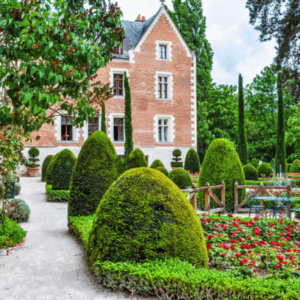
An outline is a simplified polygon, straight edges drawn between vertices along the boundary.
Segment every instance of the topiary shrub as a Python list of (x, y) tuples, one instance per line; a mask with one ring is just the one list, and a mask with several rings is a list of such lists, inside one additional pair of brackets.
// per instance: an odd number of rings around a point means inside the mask
[(192, 186), (192, 182), (191, 178), (189, 174), (186, 170), (182, 169), (174, 169), (176, 170), (172, 170), (168, 175), (168, 176), (180, 189), (184, 189)]
[(259, 161), (257, 159), (253, 158), (252, 157), (251, 163), (250, 163), (253, 167), (257, 169), (259, 165)]
[(60, 153), (57, 153), (51, 160), (47, 168), (46, 173), (46, 185), (52, 185), (52, 171), (55, 159), (55, 157)]
[(267, 177), (268, 177), (273, 175), (273, 171), (269, 163), (263, 162), (264, 163), (260, 164), (257, 170), (258, 177), (262, 177), (263, 175)]
[(164, 167), (163, 163), (159, 160), (157, 159), (158, 160), (154, 160), (151, 165), (150, 168), (156, 169), (156, 168), (160, 167)]
[(300, 161), (297, 159), (295, 159), (292, 164), (290, 168), (290, 171), (288, 172), (293, 173), (299, 173), (300, 171)]
[(55, 156), (52, 168), (52, 189), (55, 190), (69, 190), (72, 173), (76, 162), (76, 158), (72, 151), (68, 149), (64, 149)]
[(276, 163), (275, 158), (272, 158), (270, 165), (272, 169), (275, 169), (276, 167)]
[[(219, 185), (224, 181), (225, 182), (226, 196), (226, 209), (232, 212), (234, 209), (234, 184), (236, 181), (240, 185), (245, 185), (245, 177), (239, 156), (236, 151), (231, 142), (225, 139), (215, 139), (210, 145), (206, 153), (203, 161), (199, 178), (199, 187), (205, 187), (207, 182), (212, 186)], [(205, 207), (205, 192), (198, 192), (198, 204), (203, 210)], [(246, 192), (244, 188), (238, 191), (239, 203), (246, 199)], [(212, 191), (221, 199), (221, 189), (217, 189)], [(211, 207), (215, 208), (219, 206), (211, 199)]]
[(18, 183), (15, 183), (15, 195), (18, 196), (19, 195), (21, 190), (21, 186), (20, 183), (16, 182)]
[(6, 216), (13, 220), (17, 221), (18, 223), (20, 222), (24, 222), (28, 220), (30, 216), (30, 212), (31, 212), (29, 207), (24, 200), (20, 199), (14, 199), (9, 202), (9, 205), (6, 210)]
[(207, 267), (208, 259), (205, 240), (200, 222), (195, 212), (187, 199), (174, 183), (159, 171), (148, 168), (139, 168), (127, 171), (115, 182), (111, 186), (101, 201), (96, 213), (96, 219), (90, 234), (88, 248), (88, 257), (93, 266), (97, 262), (111, 261), (116, 262), (134, 261), (143, 262), (147, 260), (164, 259), (171, 257), (176, 257), (183, 261), (187, 261), (199, 267)]
[(146, 167), (147, 167), (147, 163), (146, 158), (142, 150), (138, 149), (133, 150), (128, 157), (125, 158), (118, 161), (118, 169), (119, 175), (123, 174), (126, 171), (133, 168)]
[(117, 164), (117, 155), (114, 147), (111, 141), (103, 131), (95, 131), (86, 141), (82, 147), (73, 171), (70, 187), (70, 195), (68, 204), (68, 212), (69, 216), (84, 216), (94, 214), (103, 196), (110, 186), (118, 177)]
[(48, 166), (49, 165), (51, 161), (54, 156), (55, 155), (48, 155), (45, 159), (42, 166), (42, 176), (41, 181), (46, 182), (46, 174)]
[(187, 153), (185, 160), (184, 169), (188, 171), (193, 174), (195, 173), (199, 173), (200, 171), (200, 160), (198, 155), (195, 149), (191, 148)]
[(175, 149), (173, 152), (173, 156), (175, 156), (171, 159), (173, 160), (171, 163), (171, 167), (174, 168), (178, 167), (179, 168), (183, 167), (183, 162), (181, 162), (181, 157), (180, 157), (182, 153), (180, 149)]
[(161, 172), (165, 175), (168, 176), (169, 172), (167, 171), (168, 170), (163, 167), (159, 167), (155, 169)]
[(38, 148), (34, 147), (31, 147), (29, 151), (28, 152), (28, 153), (30, 157), (28, 160), (29, 162), (25, 164), (26, 167), (31, 168), (38, 168), (40, 165), (36, 163), (40, 160), (36, 157), (38, 157), (40, 153)]
[(258, 179), (257, 172), (254, 166), (250, 164), (243, 166), (244, 173), (245, 175), (245, 179), (248, 180), (253, 180), (257, 181)]

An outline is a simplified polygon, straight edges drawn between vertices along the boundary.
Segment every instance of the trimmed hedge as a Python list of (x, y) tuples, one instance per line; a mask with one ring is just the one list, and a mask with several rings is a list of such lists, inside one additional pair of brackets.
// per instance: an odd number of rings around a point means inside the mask
[(53, 190), (51, 185), (46, 185), (46, 187), (47, 201), (52, 202), (61, 202), (68, 201), (69, 197), (69, 190)]
[(54, 161), (52, 165), (52, 189), (55, 190), (69, 190), (72, 173), (76, 162), (76, 158), (74, 154), (68, 149), (64, 149), (55, 156)]
[(184, 167), (185, 170), (190, 171), (190, 173), (194, 174), (195, 173), (199, 173), (200, 171), (200, 160), (198, 155), (195, 149), (191, 148), (187, 153), (185, 160)]
[(51, 185), (52, 183), (52, 171), (55, 159), (55, 157), (60, 153), (57, 153), (51, 160), (47, 168), (46, 173), (46, 185)]
[(292, 164), (290, 168), (290, 173), (299, 173), (300, 171), (300, 161), (297, 159), (295, 159)]
[(148, 168), (138, 168), (127, 171), (112, 185), (103, 198), (96, 212), (97, 218), (90, 233), (88, 249), (88, 256), (91, 263), (102, 262), (107, 260), (115, 262), (135, 261), (142, 262), (147, 260), (162, 259), (170, 257), (175, 257), (194, 264), (198, 267), (207, 267), (208, 259), (205, 241), (201, 224), (195, 212), (187, 199), (174, 183), (159, 171)]
[(269, 177), (271, 173), (273, 176), (273, 171), (270, 164), (265, 162), (261, 163), (263, 164), (260, 164), (257, 170), (257, 173), (259, 177), (263, 175), (263, 174), (268, 177)]
[(164, 167), (165, 169), (165, 166), (163, 164), (160, 160), (154, 160), (150, 167), (151, 168), (156, 169), (158, 167)]
[(253, 165), (249, 165), (251, 164), (243, 166), (243, 170), (245, 175), (245, 179), (248, 180), (253, 180), (257, 181), (258, 179), (257, 172)]
[(180, 189), (184, 189), (192, 186), (192, 182), (191, 178), (189, 174), (186, 170), (182, 169), (173, 169), (168, 175), (168, 176)]
[(175, 149), (173, 152), (173, 156), (175, 156), (171, 159), (174, 161), (171, 161), (171, 167), (174, 168), (176, 167), (181, 168), (183, 167), (183, 162), (180, 161), (182, 160), (180, 156), (182, 155), (182, 153), (180, 149)]
[(165, 175), (168, 176), (169, 172), (167, 171), (168, 170), (163, 167), (159, 167), (155, 169), (161, 172)]
[(26, 202), (24, 200), (20, 199), (14, 199), (10, 201), (9, 202), (10, 208), (7, 208), (6, 215), (9, 218), (18, 222), (19, 223), (28, 221), (31, 212), (30, 208)]
[(96, 131), (88, 138), (82, 147), (75, 166), (73, 172), (70, 187), (70, 193), (68, 209), (68, 216), (82, 216), (94, 214), (104, 194), (118, 177), (117, 162), (118, 158), (114, 147), (111, 141), (103, 131)]
[(257, 159), (253, 158), (252, 157), (251, 163), (250, 163), (253, 167), (257, 169), (259, 165), (259, 161)]
[(133, 150), (128, 157), (125, 158), (118, 161), (118, 170), (119, 176), (125, 172), (126, 171), (133, 168), (147, 167), (147, 163), (146, 158), (143, 152), (143, 151), (138, 148), (134, 150)]
[[(240, 185), (245, 185), (245, 177), (239, 157), (235, 149), (230, 141), (223, 139), (216, 139), (210, 144), (203, 161), (199, 178), (199, 187), (205, 187), (207, 182), (212, 186), (219, 185), (224, 181), (225, 182), (226, 196), (226, 208), (229, 212), (234, 210), (234, 204), (233, 200), (234, 194), (234, 184), (236, 181)], [(201, 208), (205, 208), (205, 192), (198, 192), (198, 203)], [(238, 190), (239, 201), (242, 202), (246, 197), (246, 193), (245, 189)], [(217, 189), (213, 192), (221, 199), (221, 189)], [(218, 207), (215, 201), (211, 201), (211, 207), (214, 208)]]
[(41, 181), (46, 182), (46, 175), (47, 169), (51, 161), (54, 156), (55, 155), (48, 155), (44, 160), (42, 167), (42, 176)]

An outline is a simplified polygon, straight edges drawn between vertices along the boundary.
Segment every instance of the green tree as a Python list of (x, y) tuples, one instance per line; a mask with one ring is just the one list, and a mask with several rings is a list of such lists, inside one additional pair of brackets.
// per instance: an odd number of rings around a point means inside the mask
[(242, 165), (246, 165), (248, 161), (247, 141), (246, 139), (245, 124), (244, 113), (245, 115), (244, 107), (243, 78), (241, 74), (239, 74), (239, 116), (238, 137), (238, 144), (237, 151), (241, 161)]
[(124, 72), (124, 78), (125, 98), (125, 148), (124, 157), (128, 157), (133, 150), (133, 132), (132, 119), (131, 98), (131, 92), (128, 78), (126, 72)]
[(287, 144), (292, 146), (296, 150), (288, 157), (292, 160), (296, 159), (300, 157), (300, 112), (299, 107), (298, 105), (294, 105), (291, 109), (292, 112), (287, 122), (287, 126), (286, 139)]
[(106, 126), (106, 117), (105, 106), (105, 102), (103, 102), (102, 105), (102, 110), (101, 125), (101, 131), (105, 133), (105, 134), (107, 133)]

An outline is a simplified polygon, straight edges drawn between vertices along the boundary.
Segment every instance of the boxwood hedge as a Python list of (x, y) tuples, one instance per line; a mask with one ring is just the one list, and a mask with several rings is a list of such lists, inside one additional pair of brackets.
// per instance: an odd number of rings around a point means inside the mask
[(51, 161), (54, 156), (55, 155), (48, 155), (45, 159), (42, 166), (42, 176), (41, 181), (45, 182), (46, 180), (46, 174), (48, 166), (49, 165)]

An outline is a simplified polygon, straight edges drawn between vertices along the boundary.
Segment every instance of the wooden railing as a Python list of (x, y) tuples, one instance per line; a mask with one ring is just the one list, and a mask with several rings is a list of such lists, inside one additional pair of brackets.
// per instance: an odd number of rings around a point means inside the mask
[[(266, 194), (273, 197), (275, 196), (268, 191), (269, 190), (287, 190), (287, 197), (291, 197), (291, 193), (292, 189), (290, 183), (286, 186), (281, 187), (275, 186), (264, 186), (261, 182), (259, 186), (244, 185), (240, 185), (239, 186), (237, 182), (235, 182), (234, 187), (234, 213), (243, 212), (249, 212), (249, 208), (241, 208), (249, 201), (258, 194), (261, 196), (263, 196)], [(240, 189), (253, 189), (256, 191), (255, 192), (247, 196), (247, 197), (244, 201), (239, 204), (238, 197), (238, 190)], [(263, 205), (263, 200), (260, 200), (260, 205), (264, 206)]]
[[(191, 203), (196, 212), (197, 214), (197, 192), (204, 191), (205, 193), (205, 211), (207, 211), (210, 213), (225, 212), (226, 203), (225, 198), (225, 183), (226, 182), (222, 181), (221, 185), (214, 186), (210, 186), (208, 182), (205, 187), (202, 187), (198, 188), (193, 185), (191, 189), (186, 189), (181, 191), (189, 194), (187, 198), (191, 201)], [(211, 209), (210, 208), (210, 197), (218, 204), (219, 208)], [(212, 190), (214, 190), (215, 189), (221, 189), (221, 200), (216, 196)]]

